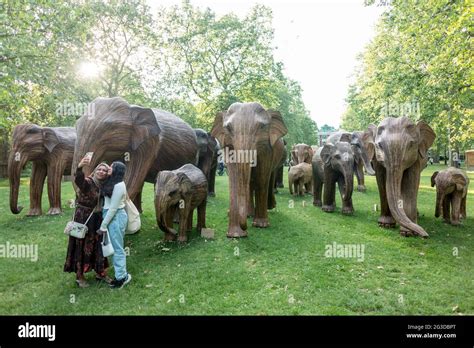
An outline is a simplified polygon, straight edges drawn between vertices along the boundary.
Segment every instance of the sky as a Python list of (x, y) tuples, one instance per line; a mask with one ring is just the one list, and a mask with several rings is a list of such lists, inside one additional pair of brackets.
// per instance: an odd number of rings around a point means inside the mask
[[(274, 16), (273, 20), (275, 53), (275, 58), (284, 64), (286, 76), (299, 82), (303, 90), (303, 100), (312, 117), (317, 123), (318, 127), (327, 124), (338, 128), (346, 106), (345, 99), (349, 85), (354, 79), (354, 72), (357, 65), (357, 57), (375, 34), (375, 25), (384, 8), (375, 6), (364, 7), (364, 0), (216, 0), (191, 0), (191, 5), (203, 8), (211, 8), (218, 16), (231, 12), (241, 16), (246, 15), (255, 4), (262, 4), (271, 8)], [(180, 4), (182, 0), (148, 0), (152, 8), (160, 5), (165, 6)]]

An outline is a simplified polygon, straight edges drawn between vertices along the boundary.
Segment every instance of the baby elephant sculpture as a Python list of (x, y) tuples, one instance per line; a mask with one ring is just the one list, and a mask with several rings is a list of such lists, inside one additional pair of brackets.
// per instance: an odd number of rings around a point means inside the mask
[[(313, 157), (312, 170), (313, 168), (313, 205), (318, 206), (322, 206), (322, 210), (326, 212), (333, 212), (336, 206), (335, 197), (335, 186), (337, 181), (342, 201), (342, 214), (351, 215), (354, 211), (352, 203), (353, 182), (354, 168), (354, 158), (350, 143), (344, 142), (338, 142), (335, 144), (327, 143), (317, 151)], [(323, 202), (321, 202), (321, 198), (323, 183), (324, 189)]]
[[(290, 194), (295, 195), (303, 196), (305, 192), (311, 192), (312, 188), (311, 189), (312, 183), (312, 166), (305, 162), (299, 164), (292, 167), (291, 168), (288, 173), (289, 188)], [(294, 193), (293, 190), (293, 185), (294, 187)]]
[(175, 211), (178, 211), (179, 219), (179, 229), (178, 242), (187, 242), (187, 237), (186, 232), (192, 229), (193, 212), (196, 207), (198, 212), (197, 228), (199, 232), (206, 227), (205, 223), (207, 188), (207, 181), (206, 177), (201, 170), (191, 164), (187, 164), (173, 171), (162, 171), (158, 173), (156, 182), (155, 199), (155, 203), (156, 217), (159, 228), (165, 233), (165, 241), (175, 240), (177, 233), (173, 228), (173, 218)]
[[(461, 218), (466, 218), (466, 201), (469, 182), (469, 178), (467, 176), (462, 170), (452, 167), (441, 171), (434, 172), (431, 178), (431, 185), (433, 188), (436, 184), (437, 195), (435, 213), (435, 217), (439, 217), (442, 210), (442, 212), (444, 221), (453, 225), (459, 225)], [(450, 220), (450, 205), (452, 210)]]

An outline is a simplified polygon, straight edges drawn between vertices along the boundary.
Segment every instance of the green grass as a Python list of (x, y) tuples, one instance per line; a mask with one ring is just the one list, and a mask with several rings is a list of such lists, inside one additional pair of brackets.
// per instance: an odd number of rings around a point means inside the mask
[[(38, 314), (67, 315), (97, 314), (168, 315), (196, 314), (271, 315), (331, 315), (474, 314), (473, 260), (474, 204), (474, 186), (469, 191), (467, 218), (461, 227), (453, 227), (434, 217), (435, 189), (429, 186), (430, 175), (441, 166), (430, 166), (423, 173), (418, 201), (419, 222), (430, 235), (429, 239), (400, 237), (397, 229), (385, 230), (377, 226), (378, 215), (372, 208), (379, 200), (374, 177), (366, 177), (368, 193), (353, 192), (355, 216), (342, 216), (339, 209), (331, 215), (312, 206), (312, 197), (294, 198), (294, 207), (286, 186), (277, 196), (278, 207), (269, 213), (271, 227), (267, 229), (249, 228), (249, 238), (229, 241), (226, 237), (228, 200), (226, 176), (216, 178), (217, 197), (208, 199), (207, 226), (216, 230), (216, 240), (203, 240), (194, 229), (188, 244), (162, 243), (163, 234), (156, 226), (153, 202), (153, 185), (145, 184), (142, 223), (142, 232), (125, 238), (131, 254), (127, 261), (128, 270), (133, 276), (132, 284), (121, 290), (112, 290), (94, 283), (90, 288), (80, 289), (75, 286), (74, 275), (62, 272), (66, 252), (67, 238), (62, 231), (72, 212), (66, 201), (74, 197), (71, 182), (63, 183), (63, 205), (66, 211), (62, 216), (30, 218), (25, 216), (29, 203), (28, 180), (23, 180), (19, 201), (26, 209), (19, 215), (10, 214), (8, 203), (9, 191), (7, 180), (0, 181), (0, 244), (38, 244), (40, 258), (34, 263), (28, 259), (0, 258), (0, 314)], [(365, 257), (362, 263), (355, 259), (325, 258), (325, 245), (335, 243), (365, 245)], [(45, 188), (43, 211), (48, 208)], [(459, 256), (453, 256), (453, 248), (458, 248)], [(93, 282), (93, 273), (87, 276)]]

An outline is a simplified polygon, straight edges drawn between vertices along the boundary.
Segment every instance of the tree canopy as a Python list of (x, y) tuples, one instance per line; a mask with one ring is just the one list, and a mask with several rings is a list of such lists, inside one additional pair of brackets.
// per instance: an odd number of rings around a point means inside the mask
[[(74, 1), (32, 0), (27, 2), (9, 1), (2, 3), (1, 19), (2, 25), (0, 52), (1, 85), (0, 100), (0, 127), (10, 131), (16, 124), (28, 122), (51, 126), (72, 125), (83, 111), (75, 106), (92, 101), (97, 96), (121, 96), (131, 103), (152, 107), (159, 107), (175, 113), (193, 126), (209, 130), (217, 112), (225, 110), (234, 102), (258, 101), (266, 108), (276, 109), (281, 112), (289, 130), (286, 138), (290, 144), (298, 142), (316, 143), (317, 128), (302, 100), (302, 91), (299, 83), (285, 76), (283, 63), (274, 60), (272, 13), (270, 8), (260, 5), (255, 5), (243, 19), (232, 13), (219, 17), (210, 9), (201, 9), (184, 0), (180, 6), (162, 7), (153, 12), (144, 0)], [(81, 67), (95, 69), (94, 75), (81, 74)]]
[(449, 148), (460, 151), (474, 147), (473, 74), (473, 7), (471, 1), (457, 0), (428, 0), (424, 1), (408, 0), (393, 0), (377, 25), (377, 34), (359, 57), (359, 65), (356, 71), (356, 82), (348, 89), (347, 100), (348, 107), (343, 117), (342, 127), (349, 129), (361, 129), (372, 123), (376, 124), (386, 116), (399, 116), (406, 115), (415, 121), (420, 119), (428, 122), (437, 134), (435, 149), (439, 152)]

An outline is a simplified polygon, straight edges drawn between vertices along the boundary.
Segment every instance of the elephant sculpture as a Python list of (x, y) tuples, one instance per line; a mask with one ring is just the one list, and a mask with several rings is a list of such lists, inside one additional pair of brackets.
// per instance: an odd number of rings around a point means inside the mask
[(42, 127), (32, 124), (21, 124), (14, 128), (12, 139), (12, 146), (8, 161), (8, 173), (10, 185), (10, 209), (13, 214), (19, 214), (23, 207), (18, 206), (18, 200), (21, 172), (27, 162), (32, 161), (32, 168), (30, 186), (30, 209), (27, 216), (37, 216), (42, 214), (41, 202), (44, 183), (47, 176), (48, 197), (50, 206), (47, 214), (56, 215), (61, 213), (61, 180), (63, 175), (70, 175), (76, 137), (75, 129), (71, 127)]
[[(299, 164), (294, 166), (289, 170), (288, 175), (289, 190), (291, 195), (296, 195), (303, 196), (305, 192), (312, 192), (312, 166), (305, 162)], [(292, 190), (294, 186), (294, 191)]]
[(248, 213), (254, 213), (253, 226), (262, 228), (269, 227), (268, 216), (269, 201), (274, 204), (273, 184), (275, 177), (275, 170), (284, 159), (284, 146), (282, 137), (288, 132), (280, 113), (276, 111), (265, 110), (259, 103), (233, 103), (226, 112), (218, 114), (215, 119), (211, 134), (218, 139), (225, 154), (224, 159), (226, 163), (229, 177), (230, 205), (227, 237), (247, 237), (247, 219)]
[(217, 166), (217, 160), (220, 147), (218, 143), (217, 139), (212, 136), (207, 132), (202, 129), (194, 129), (197, 137), (197, 141), (199, 149), (198, 168), (202, 170), (206, 177), (208, 181), (208, 195), (215, 198), (215, 178)]
[(365, 167), (368, 174), (374, 176), (375, 172), (371, 164), (371, 159), (374, 153), (373, 146), (373, 141), (372, 130), (369, 129), (363, 132), (357, 131), (351, 133), (347, 132), (337, 132), (328, 137), (325, 143), (330, 143), (334, 144), (340, 141), (350, 143), (353, 152), (354, 162), (354, 170), (358, 183), (357, 191), (362, 192), (366, 192), (363, 167)]
[[(441, 171), (434, 172), (431, 178), (431, 185), (433, 188), (436, 184), (436, 189), (437, 193), (436, 200), (435, 217), (439, 217), (442, 213), (444, 221), (453, 225), (460, 225), (460, 218), (466, 219), (466, 201), (469, 183), (469, 179), (463, 171), (457, 168), (451, 167)], [(451, 210), (451, 218), (450, 215), (450, 208)]]
[(178, 242), (187, 242), (187, 237), (186, 232), (192, 229), (193, 213), (196, 208), (198, 212), (197, 224), (197, 228), (199, 232), (206, 227), (205, 221), (206, 209), (206, 201), (208, 189), (206, 176), (200, 169), (191, 164), (187, 164), (173, 171), (160, 171), (156, 181), (155, 200), (155, 205), (156, 217), (159, 228), (165, 233), (165, 241), (175, 240), (177, 233), (173, 228), (173, 216), (177, 211), (179, 216), (179, 227)]
[(375, 144), (375, 157), (373, 161), (380, 198), (381, 215), (378, 221), (380, 226), (387, 228), (394, 227), (397, 222), (400, 226), (400, 234), (404, 236), (418, 235), (424, 237), (428, 237), (428, 233), (417, 223), (417, 197), (421, 171), (425, 168), (428, 160), (427, 153), (436, 136), (430, 126), (422, 120), (415, 124), (406, 117), (389, 117), (381, 121), (374, 134)]
[[(335, 197), (335, 187), (337, 182), (342, 201), (342, 214), (350, 215), (354, 212), (352, 201), (354, 166), (354, 158), (350, 143), (340, 141), (335, 144), (327, 143), (314, 154), (312, 163), (313, 177), (313, 205), (318, 206), (322, 206), (322, 210), (326, 212), (333, 212), (336, 206)], [(321, 202), (321, 196), (324, 184), (324, 190), (323, 199)]]
[(300, 143), (301, 144), (297, 144), (293, 145), (291, 152), (291, 157), (293, 162), (293, 166), (304, 162), (310, 164), (312, 163), (312, 158), (314, 154), (313, 151), (312, 147), (306, 144)]
[(173, 170), (188, 163), (197, 164), (198, 146), (195, 132), (189, 125), (178, 117), (163, 110), (147, 108), (128, 104), (124, 99), (117, 97), (113, 98), (96, 98), (88, 108), (92, 114), (85, 114), (76, 122), (77, 138), (72, 169), (74, 173), (81, 158), (88, 152), (93, 152), (93, 156), (89, 167), (84, 167), (83, 170), (86, 175), (101, 161), (111, 162), (117, 160), (123, 161), (127, 167), (124, 179), (129, 196), (134, 202), (138, 210), (141, 211), (141, 192), (145, 181), (155, 184), (157, 173), (162, 170)]

